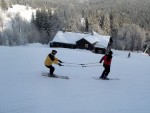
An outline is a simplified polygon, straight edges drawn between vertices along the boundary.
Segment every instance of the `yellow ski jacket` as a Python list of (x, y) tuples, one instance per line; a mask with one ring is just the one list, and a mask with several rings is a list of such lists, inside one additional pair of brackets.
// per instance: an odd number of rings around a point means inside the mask
[(49, 66), (53, 64), (53, 63), (58, 64), (58, 60), (60, 60), (51, 54), (50, 54), (46, 57), (45, 62), (45, 66)]

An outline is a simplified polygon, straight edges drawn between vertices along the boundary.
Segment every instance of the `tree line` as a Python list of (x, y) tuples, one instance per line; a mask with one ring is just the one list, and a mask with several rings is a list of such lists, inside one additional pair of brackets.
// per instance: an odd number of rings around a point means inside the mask
[[(54, 0), (56, 1), (50, 0), (6, 0), (6, 3), (9, 8), (13, 4), (28, 5), (36, 9), (36, 15), (32, 15), (32, 26), (37, 29), (39, 39), (34, 37), (33, 35), (32, 39), (43, 43), (47, 43), (54, 37), (58, 30), (63, 30), (75, 32), (90, 32), (94, 30), (100, 34), (109, 35), (113, 38), (114, 43), (113, 44), (113, 48), (117, 49), (126, 50), (142, 50), (149, 45), (150, 33), (150, 0)], [(1, 5), (1, 7), (6, 7), (6, 5)], [(2, 8), (3, 10), (7, 10), (7, 8)], [(3, 1), (5, 0), (1, 0), (1, 2)]]

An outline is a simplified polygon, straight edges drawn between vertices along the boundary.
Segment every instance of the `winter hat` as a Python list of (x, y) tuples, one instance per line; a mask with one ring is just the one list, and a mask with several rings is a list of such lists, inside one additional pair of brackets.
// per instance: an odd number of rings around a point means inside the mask
[(52, 50), (52, 53), (57, 53), (57, 51), (56, 50)]

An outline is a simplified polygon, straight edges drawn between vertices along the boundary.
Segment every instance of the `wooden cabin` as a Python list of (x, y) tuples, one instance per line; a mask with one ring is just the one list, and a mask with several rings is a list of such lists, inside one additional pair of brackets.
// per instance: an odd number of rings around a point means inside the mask
[(94, 48), (92, 44), (85, 39), (83, 38), (77, 41), (76, 42), (76, 48), (82, 49), (93, 50)]
[(85, 33), (87, 34), (82, 33), (78, 33), (68, 32), (58, 31), (54, 38), (50, 43), (50, 47), (56, 47), (67, 48), (76, 49), (74, 48), (81, 49), (86, 49), (91, 51), (95, 53), (104, 54), (106, 53), (108, 46), (110, 42), (110, 36), (101, 35), (95, 32), (91, 33)]

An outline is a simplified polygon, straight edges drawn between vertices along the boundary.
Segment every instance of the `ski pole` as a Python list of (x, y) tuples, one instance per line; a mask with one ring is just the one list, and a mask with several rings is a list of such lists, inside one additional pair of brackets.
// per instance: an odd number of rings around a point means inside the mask
[(100, 62), (93, 62), (91, 63), (87, 63), (83, 65), (85, 65), (96, 64)]
[(86, 65), (88, 66), (81, 66), (84, 67), (92, 67), (101, 66), (103, 65), (88, 65), (90, 66)]
[(82, 64), (74, 63), (62, 62), (63, 63), (68, 64), (79, 65), (84, 65), (86, 64)]
[(80, 67), (82, 66), (76, 65), (64, 65), (62, 66), (71, 67)]
[(87, 63), (83, 64), (74, 63), (62, 62), (63, 63), (68, 64), (79, 65), (83, 66), (81, 65), (85, 65), (96, 64), (100, 62)]

